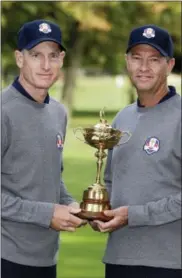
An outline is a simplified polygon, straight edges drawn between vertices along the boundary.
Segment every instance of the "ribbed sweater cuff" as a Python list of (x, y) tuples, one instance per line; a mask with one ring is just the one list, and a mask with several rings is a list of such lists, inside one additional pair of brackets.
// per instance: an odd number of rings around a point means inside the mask
[(49, 228), (50, 226), (51, 221), (53, 216), (54, 210), (54, 205), (56, 204), (50, 203), (41, 203), (38, 207), (38, 212), (36, 216), (36, 223), (40, 225), (41, 226)]
[(128, 226), (131, 227), (140, 226), (144, 226), (148, 224), (148, 215), (146, 215), (145, 210), (143, 205), (136, 205), (132, 206), (129, 206), (128, 209)]

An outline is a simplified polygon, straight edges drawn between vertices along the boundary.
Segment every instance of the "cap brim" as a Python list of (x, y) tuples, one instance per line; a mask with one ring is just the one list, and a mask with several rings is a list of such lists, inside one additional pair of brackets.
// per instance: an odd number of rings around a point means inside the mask
[(157, 45), (150, 42), (142, 41), (135, 43), (129, 46), (127, 49), (126, 53), (128, 53), (131, 49), (132, 48), (137, 45), (141, 44), (145, 44), (149, 45), (153, 47), (160, 52), (161, 55), (167, 57), (168, 55), (166, 52)]
[(56, 43), (60, 46), (61, 50), (66, 51), (66, 48), (61, 44), (60, 43), (60, 42), (55, 39), (50, 37), (51, 38), (46, 37), (48, 38), (40, 38), (37, 40), (33, 41), (30, 43), (25, 47), (23, 48), (29, 50), (36, 46), (37, 45), (42, 42), (48, 41), (52, 41)]

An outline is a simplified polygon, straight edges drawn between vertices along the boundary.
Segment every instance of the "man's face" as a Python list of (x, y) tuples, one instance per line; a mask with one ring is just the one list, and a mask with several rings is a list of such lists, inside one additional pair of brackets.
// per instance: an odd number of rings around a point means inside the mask
[(34, 47), (30, 50), (25, 50), (21, 52), (16, 51), (16, 60), (17, 64), (20, 69), (20, 74), (22, 74), (27, 83), (29, 83), (33, 88), (40, 89), (49, 89), (54, 82), (58, 79), (60, 72), (60, 68), (62, 67), (65, 54), (65, 52), (61, 52), (58, 44), (54, 42), (47, 41), (39, 44)]
[(126, 56), (127, 69), (131, 80), (136, 89), (141, 92), (144, 91), (157, 91), (161, 86), (167, 82), (167, 77), (171, 71), (174, 65), (174, 58), (171, 59), (161, 56), (160, 52), (154, 48), (148, 45), (144, 44), (139, 44), (131, 49), (130, 51)]

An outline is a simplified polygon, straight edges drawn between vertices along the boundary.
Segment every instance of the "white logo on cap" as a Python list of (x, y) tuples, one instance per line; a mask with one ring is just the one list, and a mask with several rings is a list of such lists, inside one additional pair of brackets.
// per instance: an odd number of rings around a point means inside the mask
[(151, 28), (146, 28), (145, 30), (144, 28), (143, 36), (145, 36), (147, 38), (154, 38), (155, 36), (155, 30)]
[(39, 25), (39, 31), (44, 33), (47, 34), (51, 32), (52, 31), (50, 25), (46, 23), (43, 23)]

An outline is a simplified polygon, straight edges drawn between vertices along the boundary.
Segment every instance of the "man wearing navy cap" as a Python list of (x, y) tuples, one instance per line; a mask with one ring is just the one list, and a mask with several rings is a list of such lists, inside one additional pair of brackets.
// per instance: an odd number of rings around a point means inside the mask
[(126, 52), (126, 63), (129, 76), (138, 96), (137, 101), (125, 108), (117, 114), (113, 122), (113, 127), (122, 131), (126, 130), (131, 132), (132, 136), (128, 142), (109, 150), (105, 172), (105, 181), (110, 197), (112, 210), (104, 212), (108, 216), (114, 217), (111, 221), (104, 223), (100, 221), (94, 221), (91, 225), (94, 229), (103, 232), (109, 232), (107, 247), (103, 261), (106, 265), (105, 278), (181, 278), (181, 272), (181, 99), (174, 86), (168, 86), (167, 79), (172, 70), (175, 63), (173, 56), (173, 45), (171, 37), (167, 31), (154, 25), (146, 25), (133, 30), (130, 35)]
[(59, 26), (46, 20), (36, 20), (27, 23), (21, 28), (18, 34), (18, 45), (15, 53), (16, 63), (20, 71), (19, 75), (12, 84), (2, 91), (2, 129), (1, 148), (2, 152), (1, 177), (2, 184), (1, 191), (2, 211), (1, 209), (2, 221), (1, 270), (2, 278), (56, 278), (56, 260), (59, 242), (59, 231), (73, 231), (85, 223), (73, 214), (80, 212), (79, 206), (67, 191), (60, 174), (63, 169), (63, 149), (67, 120), (67, 115), (65, 107), (50, 97), (47, 90), (55, 83), (59, 76), (66, 50), (62, 44), (62, 35)]

